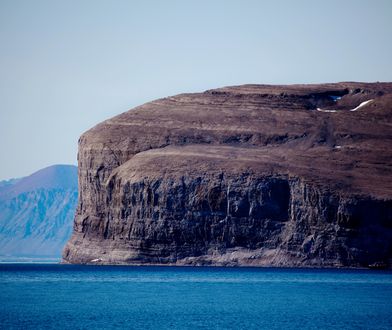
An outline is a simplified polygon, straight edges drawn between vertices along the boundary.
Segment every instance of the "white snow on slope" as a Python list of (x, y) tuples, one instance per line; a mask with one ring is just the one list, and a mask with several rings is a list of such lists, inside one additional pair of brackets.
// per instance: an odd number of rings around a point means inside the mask
[(337, 112), (337, 110), (329, 110), (318, 108), (317, 107), (317, 111), (324, 112)]
[[(348, 110), (351, 111), (355, 111), (359, 110), (359, 109), (373, 101), (373, 99), (365, 101), (360, 104), (355, 108)], [(324, 112), (337, 112), (338, 110), (329, 109), (325, 109), (317, 108), (317, 111)]]
[(361, 103), (360, 105), (355, 108), (350, 110), (351, 111), (356, 111), (362, 107), (368, 104), (374, 100), (372, 99), (370, 100), (368, 100)]

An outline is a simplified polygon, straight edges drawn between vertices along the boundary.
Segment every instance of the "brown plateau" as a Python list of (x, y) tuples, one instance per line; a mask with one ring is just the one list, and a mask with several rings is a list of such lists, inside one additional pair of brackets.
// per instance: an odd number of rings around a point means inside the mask
[(250, 85), (227, 87), (194, 94), (183, 94), (150, 102), (99, 124), (82, 135), (79, 142), (79, 203), (75, 219), (73, 235), (63, 251), (63, 261), (70, 263), (196, 265), (362, 267), (379, 264), (391, 266), (392, 252), (392, 83), (346, 83), (278, 86)]

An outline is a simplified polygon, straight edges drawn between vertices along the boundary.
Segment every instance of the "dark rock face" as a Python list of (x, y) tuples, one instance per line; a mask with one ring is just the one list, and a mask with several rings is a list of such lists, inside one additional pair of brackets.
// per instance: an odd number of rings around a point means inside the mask
[(82, 135), (79, 146), (79, 203), (74, 225), (74, 232), (63, 253), (63, 262), (78, 263), (226, 265), (327, 266), (361, 267), (374, 264), (389, 265), (392, 257), (392, 114), (392, 83), (340, 83), (336, 84), (280, 86), (250, 85), (218, 89), (196, 94), (185, 94), (150, 102), (102, 123)]

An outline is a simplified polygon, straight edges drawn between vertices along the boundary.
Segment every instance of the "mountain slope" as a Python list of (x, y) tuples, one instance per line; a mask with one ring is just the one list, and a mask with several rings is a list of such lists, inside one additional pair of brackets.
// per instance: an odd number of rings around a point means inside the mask
[(10, 181), (6, 184), (0, 185), (0, 256), (57, 257), (61, 255), (61, 250), (71, 234), (73, 218), (77, 202), (77, 167), (68, 165), (54, 165), (38, 171), (27, 177), (17, 180)]

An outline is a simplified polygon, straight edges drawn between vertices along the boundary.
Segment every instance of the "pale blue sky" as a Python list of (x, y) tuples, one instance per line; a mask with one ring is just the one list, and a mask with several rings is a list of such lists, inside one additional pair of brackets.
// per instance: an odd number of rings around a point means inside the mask
[(77, 142), (80, 134), (101, 121), (140, 104), (160, 97), (186, 92), (194, 92), (222, 86), (250, 83), (264, 83), (279, 84), (348, 81), (392, 81), (392, 0), (289, 1), (252, 1), (248, 0), (228, 1), (169, 1), (112, 1), (0, 0), (0, 138), (2, 142), (0, 169), (0, 179), (27, 175), (45, 166), (60, 163), (76, 164)]

